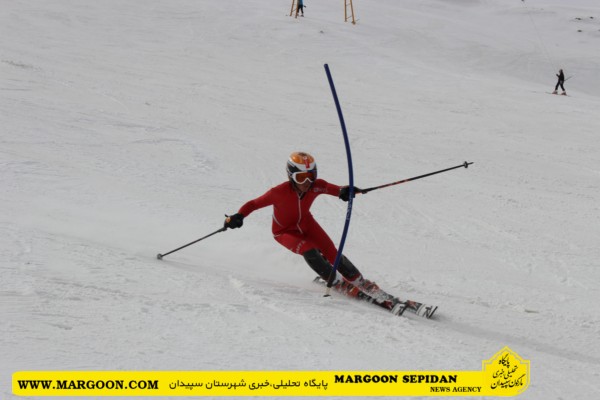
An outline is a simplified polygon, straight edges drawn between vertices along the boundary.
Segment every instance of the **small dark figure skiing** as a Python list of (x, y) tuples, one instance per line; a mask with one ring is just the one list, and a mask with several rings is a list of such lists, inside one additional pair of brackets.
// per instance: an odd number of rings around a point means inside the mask
[(299, 11), (300, 12), (302, 17), (304, 16), (304, 7), (303, 0), (298, 0), (297, 5), (297, 10), (296, 14), (297, 16)]
[(555, 89), (552, 94), (557, 94), (558, 88), (560, 86), (562, 90), (561, 96), (562, 95), (566, 95), (566, 90), (565, 92), (564, 84), (565, 78), (564, 73), (562, 69), (560, 69), (558, 74), (556, 74), (558, 80), (556, 84)]

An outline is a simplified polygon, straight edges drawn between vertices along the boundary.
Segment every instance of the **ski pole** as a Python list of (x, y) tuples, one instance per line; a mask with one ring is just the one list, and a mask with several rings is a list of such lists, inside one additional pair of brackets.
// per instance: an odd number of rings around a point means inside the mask
[(359, 193), (365, 194), (371, 191), (379, 189), (412, 181), (426, 177), (444, 172), (463, 167), (467, 169), (469, 165), (473, 164), (473, 162), (469, 162), (465, 161), (464, 163), (453, 167), (422, 175), (394, 182), (378, 186), (365, 189), (362, 189)]
[(182, 249), (198, 242), (216, 234), (227, 230), (227, 227), (223, 227), (218, 230), (207, 235), (201, 238), (189, 243), (182, 246), (176, 249), (170, 251), (166, 253), (162, 254), (161, 253), (157, 254), (157, 259), (161, 260), (163, 257), (169, 254), (173, 253)]

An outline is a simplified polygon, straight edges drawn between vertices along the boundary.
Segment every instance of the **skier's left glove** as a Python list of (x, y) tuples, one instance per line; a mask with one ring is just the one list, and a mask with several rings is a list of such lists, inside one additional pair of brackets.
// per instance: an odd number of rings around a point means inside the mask
[(244, 217), (242, 214), (236, 213), (236, 214), (229, 216), (225, 216), (228, 218), (226, 218), (224, 223), (224, 227), (232, 229), (239, 228), (243, 226), (243, 221)]
[[(350, 192), (350, 187), (348, 186), (343, 186), (345, 187), (341, 187), (338, 197), (342, 200), (346, 202), (349, 200)], [(356, 187), (354, 187), (354, 195), (355, 195), (362, 192), (362, 190)]]

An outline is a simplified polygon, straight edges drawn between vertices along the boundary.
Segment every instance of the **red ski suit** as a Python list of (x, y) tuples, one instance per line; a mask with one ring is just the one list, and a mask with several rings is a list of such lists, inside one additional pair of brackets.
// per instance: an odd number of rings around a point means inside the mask
[(337, 249), (331, 239), (316, 221), (310, 211), (310, 207), (318, 195), (326, 194), (338, 197), (341, 187), (330, 183), (318, 178), (307, 192), (301, 195), (295, 190), (291, 182), (285, 182), (272, 188), (260, 197), (249, 201), (240, 208), (239, 213), (246, 217), (255, 210), (273, 205), (273, 213), (272, 230), (275, 240), (291, 251), (301, 255), (314, 248), (318, 249), (330, 263), (334, 264), (337, 253)]

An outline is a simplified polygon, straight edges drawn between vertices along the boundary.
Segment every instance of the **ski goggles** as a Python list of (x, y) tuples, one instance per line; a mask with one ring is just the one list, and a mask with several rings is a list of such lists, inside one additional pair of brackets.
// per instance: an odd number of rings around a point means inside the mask
[(304, 184), (307, 180), (312, 183), (317, 179), (317, 171), (315, 170), (310, 170), (312, 171), (297, 172), (291, 173), (291, 177), (295, 183), (300, 184)]

